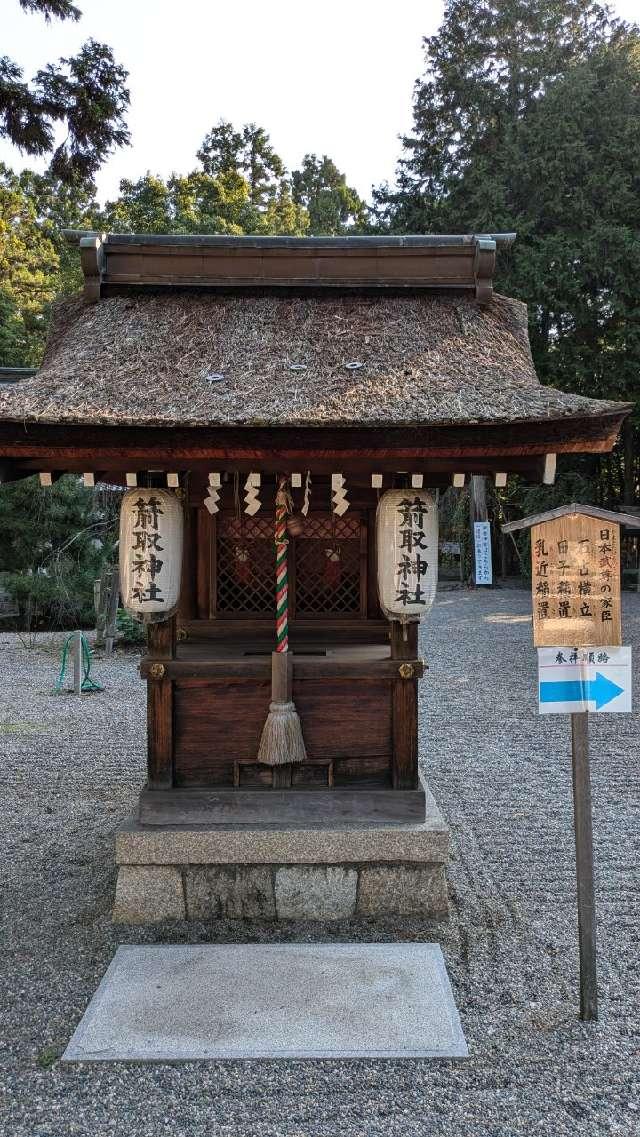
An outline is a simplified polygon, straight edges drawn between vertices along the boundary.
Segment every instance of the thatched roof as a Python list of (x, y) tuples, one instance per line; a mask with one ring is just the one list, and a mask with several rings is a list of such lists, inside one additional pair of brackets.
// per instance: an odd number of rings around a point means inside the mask
[(625, 410), (622, 405), (567, 394), (538, 384), (530, 353), (525, 305), (497, 295), (482, 309), (471, 294), (347, 295), (224, 294), (168, 292), (106, 297), (91, 306), (76, 298), (61, 303), (56, 310), (43, 365), (35, 376), (0, 390), (0, 419), (84, 424), (183, 425), (258, 425), (289, 426), (496, 423), (599, 416)]

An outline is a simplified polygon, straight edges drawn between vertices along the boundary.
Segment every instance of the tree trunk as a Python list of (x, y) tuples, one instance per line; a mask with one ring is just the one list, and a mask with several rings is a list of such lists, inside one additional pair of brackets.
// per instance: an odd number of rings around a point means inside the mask
[(635, 480), (635, 432), (634, 425), (629, 417), (623, 422), (622, 435), (624, 470), (623, 489), (623, 505), (628, 506), (634, 506), (636, 494)]

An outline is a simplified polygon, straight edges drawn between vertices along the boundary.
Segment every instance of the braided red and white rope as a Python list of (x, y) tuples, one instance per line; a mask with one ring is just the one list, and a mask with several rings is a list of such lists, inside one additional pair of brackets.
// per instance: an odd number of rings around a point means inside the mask
[(276, 494), (275, 527), (276, 569), (276, 652), (288, 652), (288, 578), (287, 549), (288, 543), (286, 521), (288, 506), (288, 496), (286, 490), (286, 477), (280, 477)]

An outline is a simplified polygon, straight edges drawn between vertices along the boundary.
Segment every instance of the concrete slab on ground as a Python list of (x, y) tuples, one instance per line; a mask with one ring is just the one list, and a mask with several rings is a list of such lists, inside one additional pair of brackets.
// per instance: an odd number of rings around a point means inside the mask
[(367, 1058), (466, 1057), (468, 1052), (440, 947), (434, 943), (309, 944), (136, 946), (120, 946), (63, 1056), (63, 1061), (173, 1061), (251, 1058)]

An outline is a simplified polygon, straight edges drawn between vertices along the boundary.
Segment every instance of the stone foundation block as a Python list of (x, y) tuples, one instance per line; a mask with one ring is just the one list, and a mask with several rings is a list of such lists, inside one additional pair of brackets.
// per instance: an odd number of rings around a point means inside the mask
[(185, 918), (184, 896), (181, 872), (175, 867), (148, 865), (121, 865), (118, 872), (113, 919), (115, 923), (146, 924), (169, 920), (180, 920)]
[(358, 874), (356, 870), (339, 866), (298, 865), (277, 868), (275, 879), (276, 910), (278, 919), (308, 919), (327, 920), (347, 918), (355, 913)]
[(272, 824), (200, 825), (145, 825), (136, 819), (125, 824), (117, 834), (116, 851), (119, 873), (113, 919), (120, 923), (150, 923), (170, 919), (209, 920), (232, 918), (264, 920), (326, 920), (394, 916), (444, 917), (449, 913), (445, 873), (449, 852), (449, 830), (432, 796), (425, 785), (425, 818), (419, 822), (384, 824), (345, 822), (314, 826), (311, 820), (305, 826)]
[(268, 866), (187, 866), (184, 871), (187, 918), (206, 920), (218, 918), (257, 918), (274, 919), (276, 915), (272, 873)]
[(357, 914), (364, 916), (383, 916), (388, 915), (433, 917), (448, 915), (448, 898), (444, 864), (430, 864), (418, 865), (405, 863), (400, 865), (375, 865), (363, 866), (360, 873)]

